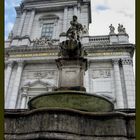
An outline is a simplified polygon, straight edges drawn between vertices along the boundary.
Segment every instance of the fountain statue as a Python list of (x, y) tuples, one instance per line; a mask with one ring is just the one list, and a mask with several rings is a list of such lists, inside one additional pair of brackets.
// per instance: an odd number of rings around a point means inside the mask
[(104, 97), (93, 94), (86, 93), (86, 89), (84, 86), (84, 78), (85, 72), (87, 69), (87, 60), (84, 56), (84, 50), (82, 46), (80, 38), (84, 28), (83, 28), (82, 24), (78, 23), (76, 15), (75, 17), (74, 15), (72, 21), (70, 21), (70, 26), (66, 33), (67, 39), (64, 41), (60, 43), (60, 57), (56, 59), (57, 69), (58, 67), (59, 75), (58, 88), (54, 91), (39, 95), (31, 99), (28, 103), (28, 105), (30, 109), (46, 108), (59, 108), (80, 110), (85, 111), (92, 112), (109, 111), (113, 110), (113, 104), (111, 101)]

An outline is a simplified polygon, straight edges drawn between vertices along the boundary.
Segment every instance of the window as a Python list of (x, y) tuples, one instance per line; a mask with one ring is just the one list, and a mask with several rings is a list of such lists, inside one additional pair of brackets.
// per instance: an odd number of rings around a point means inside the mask
[(43, 24), (41, 37), (48, 37), (46, 38), (51, 39), (53, 34), (53, 23), (46, 23), (48, 24)]

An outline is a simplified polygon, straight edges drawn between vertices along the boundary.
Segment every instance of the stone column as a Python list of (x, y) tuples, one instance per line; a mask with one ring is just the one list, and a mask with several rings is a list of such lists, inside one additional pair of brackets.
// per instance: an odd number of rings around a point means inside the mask
[(23, 109), (25, 109), (26, 105), (27, 96), (28, 88), (29, 87), (23, 87), (23, 91), (21, 97), (21, 104), (20, 108)]
[(15, 109), (16, 108), (16, 104), (18, 95), (18, 92), (20, 84), (21, 77), (23, 69), (24, 64), (23, 61), (19, 61), (18, 64), (18, 66), (15, 78), (13, 88), (11, 92), (11, 97), (8, 107), (10, 109)]
[(78, 15), (78, 22), (82, 23), (81, 22), (81, 17), (80, 10), (80, 6), (78, 6), (77, 17)]
[(56, 39), (56, 34), (57, 36), (56, 32), (57, 34), (57, 30), (58, 24), (57, 26), (58, 21), (59, 20), (55, 19), (54, 24), (53, 34), (52, 39)]
[(35, 10), (33, 9), (31, 12), (30, 18), (28, 26), (27, 35), (30, 36), (32, 27), (35, 14)]
[(67, 20), (68, 16), (67, 18), (68, 14), (68, 7), (66, 7), (65, 6), (64, 11), (63, 24), (63, 32), (66, 32), (67, 30)]
[(90, 93), (93, 93), (93, 88), (92, 75), (92, 71), (93, 71), (91, 67), (89, 67), (88, 72), (88, 78), (89, 90)]
[(6, 97), (8, 89), (11, 76), (13, 63), (12, 61), (10, 62), (8, 62), (5, 74), (5, 99), (6, 101)]
[(121, 60), (122, 62), (123, 71), (125, 84), (125, 87), (127, 99), (128, 108), (135, 108), (135, 82), (133, 68), (133, 62), (131, 58), (126, 58)]
[(119, 59), (114, 59), (113, 62), (114, 74), (115, 88), (115, 92), (117, 104), (117, 109), (123, 109), (124, 108), (124, 104), (123, 95), (121, 81), (120, 73), (119, 64)]
[(25, 9), (21, 17), (19, 24), (18, 31), (17, 32), (17, 36), (20, 36), (22, 31), (25, 19), (26, 15), (26, 11)]
[(77, 6), (74, 6), (74, 15), (78, 16), (78, 13)]

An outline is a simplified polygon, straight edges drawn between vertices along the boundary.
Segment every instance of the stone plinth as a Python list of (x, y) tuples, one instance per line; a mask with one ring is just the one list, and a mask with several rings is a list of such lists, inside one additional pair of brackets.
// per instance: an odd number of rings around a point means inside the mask
[(135, 114), (130, 114), (113, 112), (103, 113), (105, 112), (99, 113), (90, 113), (78, 111), (71, 109), (61, 109), (55, 108), (57, 109), (41, 109), (29, 111), (22, 112), (14, 111), (15, 112), (6, 111), (5, 116), (5, 140), (13, 139), (16, 140), (26, 140), (45, 139), (54, 140), (58, 139), (65, 140), (135, 140)]
[(59, 81), (58, 90), (64, 89), (63, 90), (69, 89), (72, 90), (85, 90), (85, 88), (83, 86), (83, 80), (84, 76), (87, 66), (87, 60), (83, 58), (77, 58), (73, 59), (67, 58), (69, 59), (63, 58), (61, 58), (56, 60), (57, 66), (59, 70)]

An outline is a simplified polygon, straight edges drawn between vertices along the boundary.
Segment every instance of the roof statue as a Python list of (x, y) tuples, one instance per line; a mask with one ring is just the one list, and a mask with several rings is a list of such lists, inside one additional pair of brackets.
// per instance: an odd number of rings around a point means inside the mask
[(126, 31), (122, 24), (118, 24), (118, 33), (122, 34), (126, 34)]
[(114, 30), (115, 32), (115, 28), (112, 24), (109, 26), (110, 32), (109, 34), (115, 34)]

